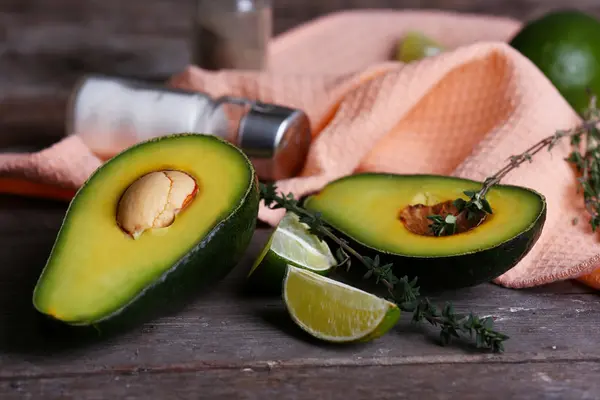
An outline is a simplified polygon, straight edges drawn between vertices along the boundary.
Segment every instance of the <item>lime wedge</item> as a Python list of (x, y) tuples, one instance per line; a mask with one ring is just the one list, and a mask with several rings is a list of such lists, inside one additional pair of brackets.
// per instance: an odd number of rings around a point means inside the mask
[(281, 293), (282, 284), (286, 269), (288, 264), (302, 268), (308, 269), (316, 273), (326, 275), (337, 263), (328, 245), (309, 232), (307, 225), (299, 221), (299, 217), (291, 212), (287, 212), (270, 237), (261, 253), (255, 261), (248, 275), (251, 285), (260, 290), (271, 293)]
[(444, 47), (432, 39), (419, 32), (413, 31), (409, 31), (405, 36), (397, 48), (396, 56), (397, 60), (407, 63), (438, 54), (444, 51)]
[(341, 343), (350, 342), (362, 342), (375, 339), (383, 335), (396, 324), (400, 316), (400, 309), (393, 303), (369, 293), (348, 285), (320, 275), (305, 269), (289, 265), (284, 279), (283, 290), (283, 298), (288, 311), (295, 323), (312, 336), (325, 341)]

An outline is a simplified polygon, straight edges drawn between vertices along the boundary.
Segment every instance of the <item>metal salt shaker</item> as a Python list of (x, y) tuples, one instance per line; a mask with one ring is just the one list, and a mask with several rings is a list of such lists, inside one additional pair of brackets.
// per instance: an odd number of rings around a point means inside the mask
[(248, 99), (225, 96), (215, 99), (205, 93), (175, 89), (134, 80), (100, 75), (89, 75), (81, 79), (71, 94), (67, 114), (67, 135), (78, 135), (90, 149), (102, 159), (107, 159), (121, 151), (141, 141), (169, 134), (186, 132), (216, 135), (239, 147), (251, 160), (260, 179), (266, 181), (284, 179), (297, 175), (303, 166), (311, 141), (311, 136), (309, 120), (303, 111), (278, 105), (256, 102)]

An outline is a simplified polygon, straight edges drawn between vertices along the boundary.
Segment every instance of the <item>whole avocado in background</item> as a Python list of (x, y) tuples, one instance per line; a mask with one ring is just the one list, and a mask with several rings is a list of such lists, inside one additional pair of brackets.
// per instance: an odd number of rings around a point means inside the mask
[(559, 10), (548, 13), (537, 19), (525, 24), (521, 30), (512, 38), (509, 44), (533, 62), (546, 76), (575, 110), (581, 114), (589, 104), (589, 98), (586, 89), (590, 89), (594, 93), (600, 96), (600, 21), (592, 16), (576, 10)]

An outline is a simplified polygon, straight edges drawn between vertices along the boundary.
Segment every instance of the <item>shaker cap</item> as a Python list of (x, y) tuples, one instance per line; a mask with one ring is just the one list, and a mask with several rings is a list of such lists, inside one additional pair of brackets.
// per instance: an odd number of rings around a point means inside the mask
[(241, 120), (238, 130), (238, 142), (240, 147), (251, 160), (259, 177), (264, 180), (271, 181), (283, 179), (297, 175), (303, 167), (311, 142), (311, 136), (310, 123), (306, 114), (300, 110), (276, 105), (260, 103), (254, 103), (250, 109)]

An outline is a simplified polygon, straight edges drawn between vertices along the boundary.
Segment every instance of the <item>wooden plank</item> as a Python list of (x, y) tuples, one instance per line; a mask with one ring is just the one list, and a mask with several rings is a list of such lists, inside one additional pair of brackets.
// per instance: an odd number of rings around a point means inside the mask
[(175, 364), (241, 364), (249, 362), (265, 363), (293, 361), (301, 365), (311, 365), (325, 362), (335, 365), (353, 364), (365, 360), (393, 359), (424, 362), (502, 360), (560, 359), (567, 360), (582, 360), (600, 357), (597, 341), (597, 322), (600, 317), (600, 303), (596, 294), (582, 286), (567, 282), (529, 290), (510, 290), (489, 284), (433, 297), (436, 302), (453, 301), (459, 311), (472, 310), (480, 315), (497, 316), (497, 326), (513, 338), (507, 342), (507, 353), (501, 356), (476, 353), (470, 345), (439, 347), (437, 340), (437, 331), (428, 327), (424, 330), (413, 326), (406, 315), (397, 328), (381, 339), (367, 344), (350, 346), (333, 346), (315, 341), (303, 334), (288, 318), (279, 299), (250, 296), (243, 293), (245, 275), (268, 235), (269, 230), (258, 230), (244, 260), (233, 273), (210, 292), (191, 303), (185, 310), (147, 323), (122, 335), (88, 343), (40, 329), (31, 306), (31, 291), (51, 247), (65, 208), (64, 204), (4, 197), (0, 197), (0, 257), (2, 264), (0, 271), (0, 378), (30, 377), (111, 369), (163, 368)]
[(380, 399), (447, 399), (451, 398), (470, 399), (505, 399), (510, 398), (539, 399), (595, 399), (600, 389), (600, 382), (594, 378), (600, 371), (600, 362), (545, 363), (496, 364), (454, 364), (381, 366), (289, 368), (276, 366), (269, 368), (200, 369), (195, 371), (183, 371), (175, 369), (158, 372), (143, 372), (125, 375), (110, 371), (100, 374), (50, 378), (0, 381), (0, 399), (42, 398), (47, 400), (60, 399), (196, 399), (273, 399), (280, 398), (300, 400), (325, 399), (339, 399), (348, 400), (369, 398)]

